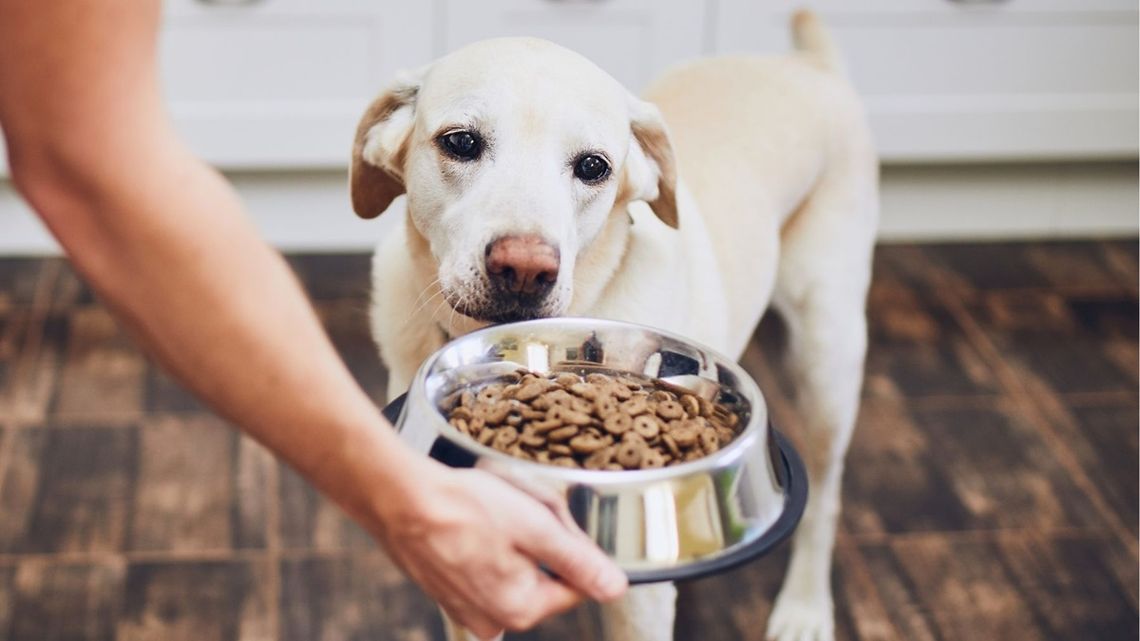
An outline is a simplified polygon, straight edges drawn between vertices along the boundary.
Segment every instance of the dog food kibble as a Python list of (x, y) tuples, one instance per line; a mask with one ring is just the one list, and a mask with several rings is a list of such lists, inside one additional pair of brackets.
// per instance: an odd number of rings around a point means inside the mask
[(594, 372), (583, 377), (569, 371), (543, 376), (521, 369), (507, 382), (497, 382), (460, 393), (447, 415), (450, 425), (480, 443), (516, 457), (557, 466), (595, 470), (624, 470), (657, 468), (694, 460), (718, 451), (738, 435), (739, 417), (725, 407), (657, 382)]

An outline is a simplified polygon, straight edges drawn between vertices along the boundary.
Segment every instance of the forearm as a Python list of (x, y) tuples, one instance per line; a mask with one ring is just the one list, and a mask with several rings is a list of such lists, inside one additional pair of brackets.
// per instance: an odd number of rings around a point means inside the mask
[[(422, 459), (406, 460), (404, 448), (344, 368), (283, 261), (255, 235), (229, 185), (184, 148), (168, 121), (157, 82), (155, 46), (161, 7), (158, 0), (105, 0), (77, 3), (0, 0), (0, 112), (14, 181), (66, 249), (74, 264), (153, 356), (220, 413), (277, 453), (361, 520), (375, 519), (376, 503), (400, 494), (403, 465), (424, 464)], [(389, 497), (375, 491), (390, 487)]]
[(73, 165), (64, 154), (50, 163), (16, 167), (17, 182), (66, 250), (76, 266), (150, 353), (216, 410), (269, 447), (361, 519), (380, 487), (392, 487), (390, 475), (399, 474), (403, 450), (375, 408), (347, 373), (283, 260), (256, 236), (232, 190), (216, 173), (189, 155), (160, 123), (153, 130), (107, 150), (117, 160), (94, 171)]

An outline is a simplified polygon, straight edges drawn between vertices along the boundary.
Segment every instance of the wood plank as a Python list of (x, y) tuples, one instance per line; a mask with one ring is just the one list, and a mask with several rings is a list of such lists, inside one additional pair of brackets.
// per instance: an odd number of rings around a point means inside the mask
[(134, 467), (136, 459), (136, 432), (130, 428), (86, 428), (66, 429), (23, 429), (16, 432), (12, 459), (4, 480), (0, 503), (5, 518), (0, 521), (0, 551), (21, 553), (50, 553), (111, 552), (123, 549), (134, 488)]
[(386, 401), (387, 374), (380, 360), (378, 351), (368, 326), (368, 311), (364, 300), (357, 299), (353, 300), (343, 299), (317, 303), (316, 309), (340, 356), (361, 387), (378, 406), (382, 406)]
[(11, 420), (13, 409), (14, 383), (16, 376), (16, 365), (24, 345), (27, 326), (31, 315), (28, 310), (0, 312), (0, 423), (5, 423)]
[(981, 639), (1057, 640), (1082, 638), (1111, 639), (1135, 639), (1136, 611), (1110, 582), (1096, 543), (1044, 537), (1031, 543), (1019, 538), (992, 540), (952, 540), (931, 536), (862, 546), (890, 613), (903, 638), (951, 641)]
[(239, 436), (235, 428), (230, 427), (238, 441), (233, 463), (235, 471), (231, 493), (234, 498), (231, 507), (233, 518), (231, 544), (235, 549), (254, 548), (265, 548), (269, 543), (271, 522), (270, 503), (278, 501), (271, 491), (275, 482), (277, 461), (271, 453), (253, 440), (243, 435)]
[(32, 305), (42, 274), (44, 260), (33, 258), (16, 258), (6, 257), (0, 259), (0, 314), (9, 312), (19, 307), (26, 307)]
[(1119, 341), (1132, 351), (1136, 351), (1137, 307), (1135, 301), (1120, 300), (1070, 299), (1051, 293), (989, 294), (977, 305), (968, 306), (968, 310), (998, 350), (1002, 358), (1026, 384), (1035, 384), (1059, 393), (1120, 392), (1136, 391), (1137, 371), (1104, 351), (1109, 341)]
[(99, 301), (87, 283), (79, 277), (71, 263), (66, 258), (52, 258), (44, 260), (45, 268), (52, 267), (57, 271), (58, 275), (51, 291), (50, 304), (50, 311), (54, 314), (67, 313), (77, 308), (99, 305)]
[(1101, 496), (1112, 506), (1113, 510), (1123, 515), (1122, 519), (1134, 536), (1138, 534), (1137, 528), (1140, 478), (1137, 462), (1140, 458), (1137, 435), (1140, 430), (1140, 418), (1135, 404), (1119, 404), (1082, 406), (1069, 403), (1066, 407), (1044, 405), (1053, 423), (1068, 439), (1063, 446), (1076, 457)]
[[(1138, 639), (1136, 602), (1120, 589), (1113, 567), (1116, 563), (1105, 551), (1120, 546), (1108, 537), (1101, 538), (1029, 536), (999, 540), (997, 557), (1051, 639)], [(1135, 570), (1137, 562), (1134, 558), (1130, 566)]]
[(143, 382), (146, 368), (144, 359), (129, 337), (125, 334), (105, 309), (98, 307), (78, 308), (69, 315), (67, 349), (53, 410), (54, 419), (90, 421), (136, 418), (142, 414)]
[(39, 561), (26, 561), (19, 564), (14, 579), (14, 592), (7, 641), (115, 641), (115, 615), (121, 604), (124, 563), (117, 561), (95, 564), (46, 563)]
[(311, 641), (315, 639), (366, 639), (378, 641), (424, 641), (443, 638), (442, 626), (434, 604), (402, 576), (392, 563), (381, 554), (371, 553), (344, 557), (288, 559), (281, 563), (282, 589), (280, 603), (282, 641)]
[(376, 544), (369, 534), (347, 516), (335, 505), (322, 496), (306, 481), (285, 465), (281, 464), (279, 492), (280, 508), (280, 531), (281, 543), (286, 549), (331, 551), (348, 549), (357, 550), (372, 550), (376, 548)]
[[(876, 261), (874, 280), (868, 295), (868, 331), (870, 343), (865, 369), (864, 398), (916, 398), (932, 396), (993, 395), (1000, 392), (995, 376), (951, 314), (940, 304), (926, 295), (930, 285), (926, 272), (906, 273), (886, 258), (893, 255), (892, 248), (880, 248)], [(795, 386), (782, 362), (786, 333), (778, 320), (770, 314), (764, 320), (746, 350), (743, 362), (747, 370), (753, 358), (765, 359), (779, 384), (779, 392), (786, 398), (794, 398)], [(764, 393), (773, 393), (769, 386)]]
[(46, 419), (51, 401), (58, 383), (62, 347), (66, 333), (66, 320), (57, 316), (44, 316), (36, 310), (21, 309), (10, 314), (6, 321), (0, 321), (3, 326), (3, 333), (0, 337), (0, 396), (0, 420), (12, 425), (31, 425), (41, 423)]
[(115, 629), (115, 641), (229, 641), (271, 639), (270, 602), (272, 598), (269, 587), (267, 562), (250, 563), (233, 561), (181, 563), (174, 562), (132, 563), (127, 571), (122, 612)]
[(1031, 608), (1018, 593), (1011, 579), (995, 561), (996, 546), (989, 542), (952, 542), (931, 537), (918, 541), (909, 541), (893, 544), (888, 552), (880, 552), (893, 558), (893, 565), (872, 552), (867, 555), (876, 572), (887, 574), (893, 571), (901, 573), (935, 638), (947, 641), (971, 639), (1017, 639), (1027, 641), (1040, 641), (1048, 638)]
[(962, 287), (975, 290), (1032, 289), (1123, 291), (1123, 287), (1103, 251), (1094, 243), (1061, 241), (1028, 243), (1017, 242), (969, 243), (949, 243), (924, 246), (921, 251), (934, 263), (953, 277)]
[[(1118, 514), (1134, 537), (1138, 512), (1136, 241), (1073, 244), (879, 248), (870, 309), (872, 347), (864, 403), (848, 462), (834, 580), (838, 639), (1135, 639), (1140, 568), (1135, 553), (1110, 534), (1085, 491)], [(435, 607), (384, 558), (368, 535), (285, 467), (270, 497), (270, 455), (220, 422), (143, 358), (69, 269), (52, 284), (49, 310), (32, 309), (0, 259), (0, 299), (26, 301), (0, 311), (0, 423), (0, 451), (0, 525), (0, 639), (270, 639), (277, 628), (285, 639), (443, 639)], [(786, 547), (750, 566), (681, 586), (677, 639), (720, 641), (761, 639), (788, 559)], [(380, 403), (386, 382), (366, 325), (367, 255), (306, 258), (295, 261), (339, 352), (367, 392)], [(778, 358), (786, 338), (779, 324), (767, 319), (743, 360), (763, 382), (779, 425), (787, 430), (798, 422), (788, 398), (794, 391)], [(525, 641), (599, 638), (595, 610), (584, 607), (516, 638)], [(1041, 410), (1031, 418), (1016, 410), (990, 371), (1005, 362)], [(247, 552), (266, 547), (268, 501), (280, 501), (276, 529), (288, 560), (273, 564)], [(79, 563), (124, 551), (146, 555), (147, 563)], [(992, 341), (1001, 353), (990, 362), (980, 358), (974, 340)], [(173, 557), (205, 551), (210, 560), (176, 562)], [(1092, 483), (1077, 485), (1067, 475), (1081, 469)], [(67, 426), (47, 416), (52, 398)], [(966, 339), (957, 320), (978, 325)], [(959, 320), (945, 310), (967, 305)], [(1077, 464), (1059, 466), (1061, 453)]]
[(867, 354), (865, 393), (885, 397), (904, 397), (982, 395), (994, 394), (999, 391), (995, 376), (949, 312), (940, 306), (923, 304), (910, 290), (893, 290), (877, 286), (871, 293), (868, 303), (869, 334), (872, 347)]
[(7, 639), (11, 624), (15, 599), (15, 587), (14, 582), (16, 570), (15, 566), (10, 566), (0, 565), (0, 638)]
[(1104, 241), (1099, 244), (1105, 255), (1105, 259), (1119, 277), (1124, 286), (1133, 292), (1137, 292), (1140, 285), (1140, 243), (1134, 238), (1129, 240)]
[(41, 431), (32, 432), (7, 430), (5, 441), (6, 465), (0, 471), (0, 515), (0, 552), (11, 553), (22, 547), (34, 512), (41, 471), (41, 460), (46, 434)]
[(200, 413), (209, 413), (208, 409), (192, 394), (161, 369), (160, 365), (147, 358), (146, 365), (144, 400), (146, 411), (150, 413), (173, 412)]
[(1030, 264), (1040, 273), (1044, 275), (1052, 290), (1072, 290), (1093, 289), (1118, 292), (1124, 296), (1136, 296), (1136, 288), (1118, 273), (1111, 257), (1101, 244), (1087, 242), (1024, 243), (1021, 250)]
[[(675, 630), (676, 639), (706, 640), (765, 641), (768, 617), (783, 580), (785, 568), (790, 554), (790, 544), (785, 544), (767, 556), (728, 572), (679, 584), (677, 619)], [(832, 572), (833, 590), (835, 597), (835, 631), (837, 641), (883, 641), (897, 639), (877, 602), (879, 596), (855, 578), (850, 566), (853, 561), (846, 553), (839, 555)], [(854, 612), (873, 614), (872, 620), (856, 623)]]
[(140, 431), (137, 486), (132, 512), (129, 549), (137, 550), (201, 551), (265, 546), (265, 539), (266, 459), (252, 452), (242, 457), (240, 436), (220, 420), (207, 415), (191, 417), (166, 415), (148, 419)]
[(1012, 405), (1004, 401), (988, 406), (913, 407), (908, 409), (888, 401), (868, 401), (864, 406), (848, 457), (843, 521), (851, 532), (963, 531), (1000, 528), (1098, 528), (1104, 525), (1031, 424), (1024, 423)]
[(355, 253), (351, 254), (314, 254), (292, 255), (286, 257), (290, 266), (312, 299), (318, 301), (345, 299), (368, 301), (371, 297), (371, 255), (366, 253)]

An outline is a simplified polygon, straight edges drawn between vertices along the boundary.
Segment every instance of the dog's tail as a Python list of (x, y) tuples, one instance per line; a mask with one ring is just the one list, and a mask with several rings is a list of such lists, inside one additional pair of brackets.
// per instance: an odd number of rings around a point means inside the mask
[(831, 34), (822, 21), (814, 12), (808, 9), (799, 9), (792, 15), (791, 28), (794, 45), (798, 52), (811, 60), (824, 69), (845, 75), (846, 71), (845, 65), (842, 55)]

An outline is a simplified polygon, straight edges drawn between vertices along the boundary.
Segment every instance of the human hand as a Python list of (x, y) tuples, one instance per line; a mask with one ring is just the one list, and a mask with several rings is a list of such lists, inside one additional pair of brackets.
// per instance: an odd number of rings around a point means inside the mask
[[(626, 576), (582, 531), (539, 501), (496, 476), (480, 470), (455, 470), (426, 459), (418, 470), (416, 484), (409, 483), (397, 496), (386, 496), (378, 537), (389, 554), (455, 621), (480, 638), (491, 638), (505, 630), (526, 630), (546, 618), (575, 606), (585, 597), (607, 602), (622, 595), (627, 587)], [(556, 581), (537, 567), (540, 563), (560, 577)]]

